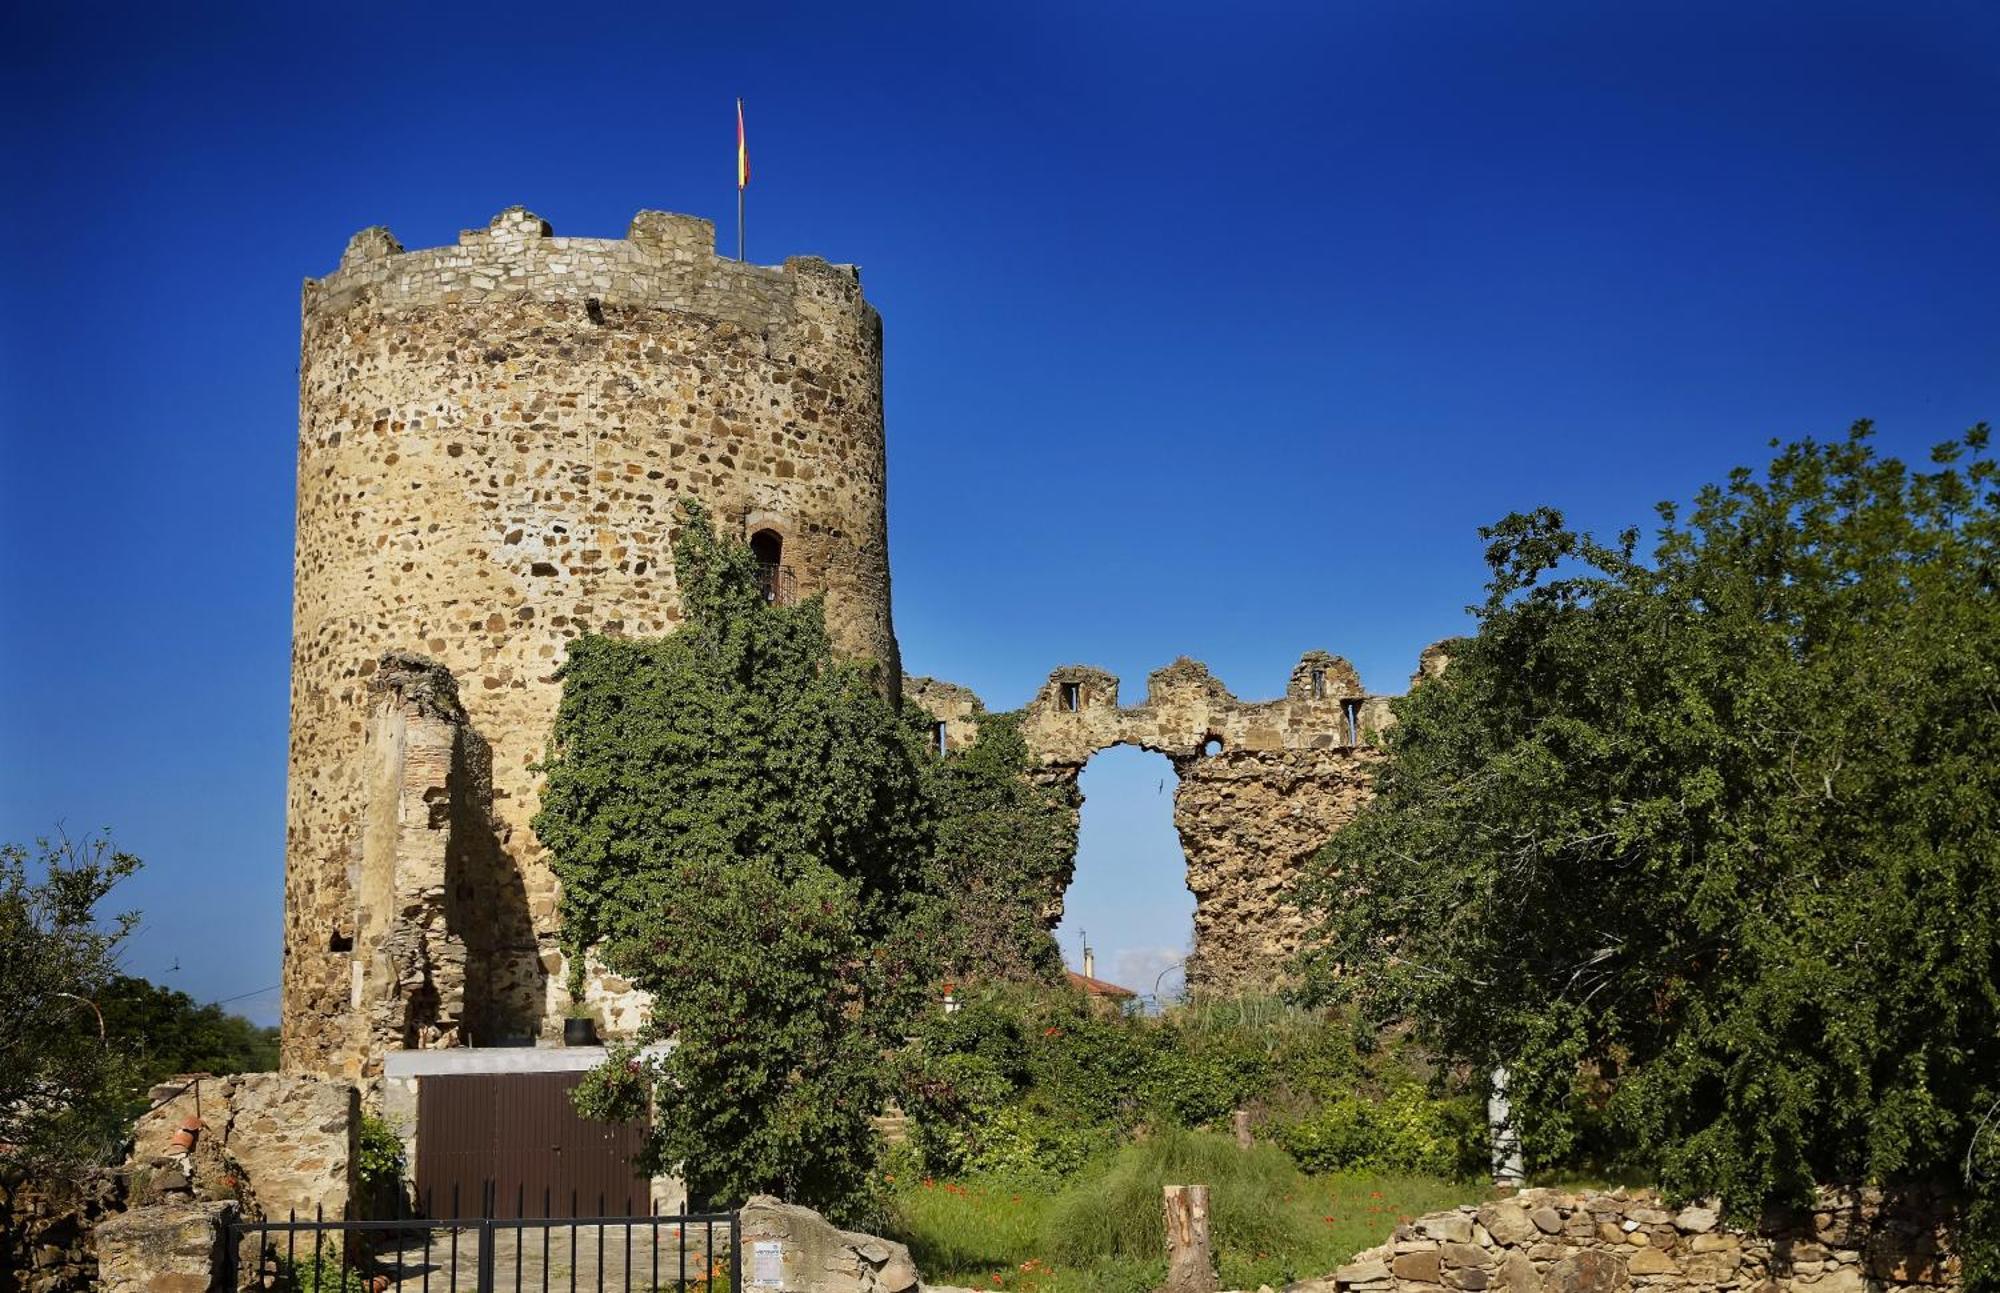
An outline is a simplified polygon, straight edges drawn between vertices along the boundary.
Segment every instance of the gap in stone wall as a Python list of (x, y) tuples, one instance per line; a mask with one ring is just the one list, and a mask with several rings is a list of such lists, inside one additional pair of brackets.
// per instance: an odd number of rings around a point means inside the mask
[(1183, 981), (1180, 967), (1191, 947), (1195, 898), (1186, 886), (1187, 866), (1173, 817), (1178, 778), (1166, 756), (1121, 744), (1094, 754), (1081, 772), (1079, 786), (1084, 796), (1074, 877), (1065, 895), (1064, 915), (1055, 932), (1067, 967), (1082, 971), (1082, 935), (1087, 934), (1096, 955), (1096, 976), (1150, 998), (1157, 987), (1162, 1000), (1178, 999)]

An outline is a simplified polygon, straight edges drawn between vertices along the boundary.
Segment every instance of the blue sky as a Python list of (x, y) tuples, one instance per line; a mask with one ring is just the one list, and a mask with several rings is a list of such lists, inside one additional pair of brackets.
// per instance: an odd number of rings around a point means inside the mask
[[(147, 914), (131, 965), (206, 999), (277, 983), (299, 279), (331, 270), (352, 231), (386, 222), (408, 246), (434, 245), (520, 201), (567, 234), (617, 236), (642, 206), (732, 218), (733, 97), (745, 98), (752, 141), (751, 258), (810, 252), (857, 263), (887, 325), (893, 591), (906, 664), (1018, 705), (1056, 664), (1085, 661), (1118, 672), (1135, 698), (1149, 669), (1191, 653), (1245, 698), (1273, 694), (1306, 647), (1346, 654), (1374, 689), (1400, 690), (1423, 643), (1460, 629), (1481, 577), (1477, 525), (1539, 503), (1611, 530), (1763, 453), (1770, 436), (1835, 435), (1863, 415), (1904, 455), (2000, 412), (1998, 10), (1984, 4), (1397, 4), (704, 6), (12, 5), (0, 17), (0, 542), (0, 839), (107, 825), (149, 864), (124, 897)], [(1088, 928), (1103, 969), (1134, 980), (1186, 941), (1167, 763), (1132, 751), (1094, 762), (1067, 948)]]

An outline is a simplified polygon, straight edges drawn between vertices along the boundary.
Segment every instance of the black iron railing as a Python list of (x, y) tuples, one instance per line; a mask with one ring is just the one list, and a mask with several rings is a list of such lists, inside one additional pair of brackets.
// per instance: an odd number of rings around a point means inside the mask
[(555, 1215), (565, 1202), (544, 1189), (536, 1217), (524, 1188), (507, 1200), (488, 1184), (474, 1216), (461, 1216), (455, 1190), (448, 1217), (408, 1216), (385, 1220), (328, 1219), (318, 1212), (310, 1220), (246, 1220), (231, 1224), (227, 1289), (301, 1293), (383, 1293), (396, 1289), (426, 1293), (550, 1293), (616, 1290), (620, 1293), (705, 1293), (742, 1289), (740, 1218), (735, 1211), (663, 1215), (628, 1198), (624, 1215), (614, 1215), (600, 1195), (594, 1215), (584, 1211), (590, 1202), (570, 1194), (568, 1216)]

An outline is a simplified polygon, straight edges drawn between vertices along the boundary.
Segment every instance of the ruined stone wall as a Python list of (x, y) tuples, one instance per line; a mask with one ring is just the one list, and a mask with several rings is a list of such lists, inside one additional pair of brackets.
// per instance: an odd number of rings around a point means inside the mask
[[(529, 830), (566, 641), (586, 630), (637, 635), (669, 632), (680, 619), (671, 555), (678, 497), (702, 499), (726, 534), (779, 533), (784, 595), (825, 594), (830, 635), (844, 654), (878, 660), (891, 691), (900, 683), (888, 589), (880, 318), (862, 297), (856, 271), (808, 257), (767, 268), (717, 258), (707, 221), (641, 212), (625, 240), (556, 238), (542, 220), (516, 207), (450, 247), (405, 252), (384, 229), (357, 234), (333, 275), (304, 285), (287, 861), (284, 1064), (290, 1068), (368, 1077), (386, 1044), (488, 1044), (560, 1029), (562, 963), (556, 940), (556, 883)], [(387, 652), (421, 652), (457, 680), (463, 714), (447, 723), (383, 703), (370, 678)]]
[[(136, 1207), (179, 1200), (235, 1202), (251, 1217), (284, 1218), (287, 1214), (342, 1216), (358, 1185), (359, 1099), (357, 1089), (343, 1081), (282, 1073), (255, 1073), (199, 1079), (137, 1120), (125, 1170), (131, 1181), (131, 1204)], [(191, 1144), (177, 1144), (174, 1135), (195, 1120)]]
[[(1306, 862), (1371, 797), (1378, 738), (1393, 722), (1388, 697), (1368, 695), (1348, 661), (1316, 650), (1302, 657), (1280, 699), (1241, 702), (1200, 663), (1184, 658), (1150, 675), (1144, 700), (1130, 707), (1119, 705), (1119, 679), (1100, 670), (1074, 665), (1055, 670), (1020, 715), (1036, 779), (1074, 785), (1088, 759), (1102, 749), (1125, 743), (1165, 754), (1179, 777), (1173, 809), (1196, 902), (1193, 952), (1186, 979), (1194, 990), (1230, 994), (1279, 986), (1311, 920), (1285, 896)], [(905, 696), (943, 724), (946, 751), (961, 751), (975, 742), (985, 707), (963, 686), (928, 678), (911, 678)], [(1067, 873), (1043, 904), (1043, 916), (1052, 927), (1063, 913)]]
[(1174, 801), (1174, 818), (1187, 862), (1187, 885), (1195, 895), (1194, 952), (1185, 969), (1188, 984), (1203, 991), (1228, 995), (1280, 986), (1312, 922), (1311, 916), (1286, 898), (1310, 859), (1372, 797), (1374, 771), (1382, 756), (1371, 746), (1335, 750), (1226, 751), (1214, 757), (1176, 761), (1179, 782)]
[(1941, 1195), (1919, 1191), (1890, 1197), (1879, 1189), (1823, 1191), (1810, 1211), (1769, 1214), (1754, 1231), (1723, 1226), (1714, 1206), (1669, 1207), (1650, 1191), (1569, 1193), (1533, 1188), (1489, 1204), (1430, 1214), (1396, 1228), (1389, 1242), (1361, 1254), (1327, 1280), (1309, 1284), (1316, 1293), (1631, 1293), (1712, 1293), (1740, 1289), (1769, 1293), (1862, 1293), (1960, 1287), (1963, 1279), (1949, 1228), (1950, 1209)]

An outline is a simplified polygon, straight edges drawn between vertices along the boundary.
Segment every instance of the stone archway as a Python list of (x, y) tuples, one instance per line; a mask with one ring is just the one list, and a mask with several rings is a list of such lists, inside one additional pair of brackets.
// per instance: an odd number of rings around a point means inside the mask
[[(1391, 723), (1387, 697), (1367, 695), (1350, 663), (1317, 650), (1302, 657), (1282, 698), (1241, 702), (1200, 662), (1183, 658), (1149, 676), (1145, 700), (1131, 707), (1119, 704), (1119, 678), (1086, 665), (1057, 668), (1021, 713), (1021, 729), (1042, 781), (1075, 783), (1092, 755), (1115, 745), (1132, 745), (1167, 756), (1178, 777), (1173, 816), (1186, 863), (1187, 886), (1195, 896), (1194, 949), (1186, 970), (1192, 991), (1230, 994), (1279, 987), (1311, 921), (1287, 900), (1287, 890), (1307, 861), (1371, 796), (1376, 736)], [(962, 687), (921, 678), (908, 680), (906, 695), (970, 743), (983, 709), (977, 697)], [(1063, 909), (1060, 893), (1049, 904), (1052, 925)]]

